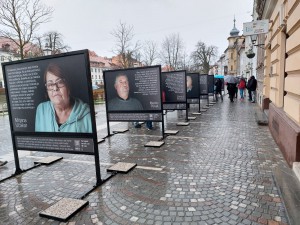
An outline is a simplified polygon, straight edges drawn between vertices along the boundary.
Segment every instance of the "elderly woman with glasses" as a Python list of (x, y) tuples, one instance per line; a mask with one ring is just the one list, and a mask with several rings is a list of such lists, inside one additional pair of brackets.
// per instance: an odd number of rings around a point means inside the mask
[(58, 65), (54, 64), (49, 64), (44, 74), (44, 81), (49, 101), (43, 102), (38, 105), (36, 113), (35, 127), (35, 131), (40, 132), (67, 132), (88, 133), (92, 132), (91, 118), (89, 106), (81, 100), (71, 96), (70, 89), (67, 79), (62, 69)]

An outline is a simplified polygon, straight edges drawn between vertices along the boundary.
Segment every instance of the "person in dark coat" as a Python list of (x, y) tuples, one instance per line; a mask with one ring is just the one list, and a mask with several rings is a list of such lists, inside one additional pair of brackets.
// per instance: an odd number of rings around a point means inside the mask
[(229, 97), (231, 102), (234, 102), (233, 99), (235, 95), (236, 89), (236, 83), (227, 83), (227, 88), (229, 95)]
[(217, 102), (218, 100), (218, 95), (219, 93), (222, 102), (223, 102), (222, 89), (222, 80), (219, 78), (218, 78), (215, 83), (215, 89), (216, 87), (215, 92), (215, 96)]
[(257, 81), (254, 76), (251, 76), (248, 82), (247, 87), (248, 91), (250, 91), (251, 95), (251, 102), (254, 103), (256, 102), (256, 95)]

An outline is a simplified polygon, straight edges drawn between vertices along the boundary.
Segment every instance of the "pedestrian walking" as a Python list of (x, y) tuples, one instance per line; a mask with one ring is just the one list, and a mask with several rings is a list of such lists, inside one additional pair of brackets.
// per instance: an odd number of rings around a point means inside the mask
[(231, 102), (234, 102), (233, 99), (235, 96), (236, 91), (237, 87), (237, 78), (232, 75), (226, 75), (224, 78), (224, 82), (227, 82), (227, 88), (229, 96)]
[(222, 102), (223, 102), (222, 89), (222, 80), (219, 78), (218, 78), (215, 83), (215, 97), (217, 102), (218, 100), (218, 95), (219, 93)]
[[(250, 91), (249, 96), (249, 100), (253, 103), (257, 102), (256, 101), (256, 95), (257, 81), (254, 76), (251, 76), (248, 82), (247, 89), (248, 87), (248, 91)], [(251, 93), (251, 97), (250, 99), (250, 95)]]
[(246, 87), (246, 82), (244, 78), (242, 77), (240, 80), (239, 85), (238, 83), (238, 87), (240, 94), (240, 99), (243, 100), (244, 100), (244, 91)]
[(249, 87), (249, 83), (250, 79), (249, 79), (246, 84), (246, 86), (248, 93), (248, 100), (251, 101), (252, 101), (252, 97), (250, 88)]
[(239, 82), (237, 78), (235, 85), (235, 96), (233, 97), (237, 98), (238, 96), (238, 89), (239, 91), (238, 86)]
[(236, 87), (236, 83), (227, 83), (227, 88), (229, 95), (230, 101), (233, 102), (235, 102), (233, 100), (235, 93)]

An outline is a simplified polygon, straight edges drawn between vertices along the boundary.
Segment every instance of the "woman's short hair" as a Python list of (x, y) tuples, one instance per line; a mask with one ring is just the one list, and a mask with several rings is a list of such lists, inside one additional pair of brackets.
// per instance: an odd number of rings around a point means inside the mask
[(47, 67), (44, 74), (44, 83), (48, 82), (47, 81), (46, 79), (47, 75), (48, 72), (60, 78), (65, 80), (67, 84), (68, 82), (68, 80), (66, 75), (62, 68), (58, 65), (53, 63), (50, 63)]

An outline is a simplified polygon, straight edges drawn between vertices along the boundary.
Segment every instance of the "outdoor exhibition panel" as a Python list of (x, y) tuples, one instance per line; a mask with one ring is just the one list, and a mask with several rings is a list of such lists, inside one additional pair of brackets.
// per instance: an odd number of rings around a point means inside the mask
[(214, 76), (212, 75), (208, 75), (207, 78), (208, 92), (208, 94), (213, 95), (214, 93)]
[(163, 121), (162, 110), (161, 81), (161, 66), (152, 66), (150, 67), (131, 68), (127, 69), (104, 71), (104, 80), (106, 103), (107, 121), (155, 121), (159, 122)]
[(184, 70), (182, 71), (177, 71), (163, 72), (161, 76), (162, 76), (162, 89), (163, 109), (166, 110), (184, 110), (187, 108), (186, 101), (186, 71)]
[[(47, 57), (42, 57), (5, 63), (3, 66), (3, 70), (8, 102), (11, 128), (13, 140), (17, 149), (72, 153), (87, 154), (94, 154), (94, 144), (97, 139), (96, 130), (89, 66), (89, 59), (87, 51), (78, 51)], [(47, 115), (56, 113), (53, 109), (52, 99), (53, 91), (47, 91), (47, 85), (45, 82), (45, 71), (51, 66), (59, 73), (63, 74), (64, 78), (57, 78), (58, 82), (51, 83), (49, 87), (56, 89), (58, 84), (67, 87), (68, 97), (74, 106), (70, 116), (75, 113), (75, 106), (82, 107), (80, 110), (84, 110), (87, 115), (84, 129), (74, 128), (81, 125), (75, 123), (73, 128), (64, 130), (64, 123), (60, 127), (55, 124), (54, 115)], [(60, 96), (54, 96), (54, 101)]]
[(204, 74), (200, 74), (202, 75), (199, 75), (199, 86), (200, 98), (203, 99), (208, 99), (208, 75)]
[[(72, 52), (4, 63), (2, 66), (6, 88), (6, 93), (9, 112), (9, 117), (16, 164), (16, 171), (20, 170), (17, 150), (23, 150), (40, 151), (64, 153), (83, 154), (95, 155), (98, 182), (100, 178), (98, 149), (94, 106), (93, 101), (88, 50)], [(67, 113), (62, 117), (61, 115), (62, 109)]]
[(199, 73), (188, 73), (186, 74), (187, 86), (187, 103), (196, 104), (200, 103), (199, 102)]

